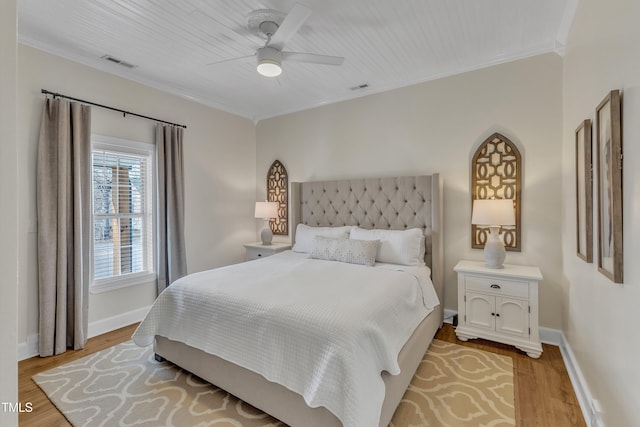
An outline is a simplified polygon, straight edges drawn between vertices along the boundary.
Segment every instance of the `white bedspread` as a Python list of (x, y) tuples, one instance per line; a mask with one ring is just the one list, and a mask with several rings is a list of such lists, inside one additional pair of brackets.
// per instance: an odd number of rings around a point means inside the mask
[(176, 281), (161, 294), (133, 336), (134, 342), (142, 347), (152, 344), (155, 334), (178, 341), (212, 354), (255, 372), (300, 394), (311, 407), (324, 406), (340, 419), (345, 427), (372, 427), (378, 425), (384, 394), (384, 384), (380, 375), (383, 370), (395, 375), (400, 372), (397, 360), (399, 352), (416, 327), (440, 302), (430, 280), (428, 268), (378, 264), (373, 267), (310, 259), (306, 255), (288, 251), (266, 258), (193, 274)]

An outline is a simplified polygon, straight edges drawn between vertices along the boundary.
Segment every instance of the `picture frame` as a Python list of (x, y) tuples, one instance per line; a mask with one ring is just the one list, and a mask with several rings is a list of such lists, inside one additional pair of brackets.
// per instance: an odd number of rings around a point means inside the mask
[(579, 125), (575, 131), (576, 161), (576, 211), (577, 237), (576, 242), (577, 256), (588, 263), (593, 263), (593, 174), (592, 151), (592, 123), (590, 119), (586, 119)]
[(288, 225), (289, 221), (288, 208), (288, 173), (284, 165), (279, 160), (275, 160), (271, 165), (267, 173), (266, 181), (267, 201), (278, 203), (278, 217), (270, 219), (268, 225), (274, 235), (289, 235)]
[(597, 180), (598, 202), (598, 271), (615, 283), (623, 283), (623, 227), (622, 204), (622, 140), (621, 117), (621, 100), (619, 90), (612, 90), (596, 108), (597, 148)]

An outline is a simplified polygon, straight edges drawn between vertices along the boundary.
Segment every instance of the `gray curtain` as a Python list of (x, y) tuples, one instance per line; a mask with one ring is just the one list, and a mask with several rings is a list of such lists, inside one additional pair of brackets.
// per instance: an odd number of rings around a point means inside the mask
[(177, 279), (187, 274), (184, 232), (184, 185), (183, 162), (183, 128), (172, 126), (165, 126), (158, 124), (156, 130), (157, 166), (158, 183), (157, 188), (158, 218), (157, 222), (158, 228), (157, 238), (158, 244), (158, 273), (157, 290), (159, 295), (168, 286)]
[(38, 264), (39, 296), (39, 354), (44, 357), (65, 352), (67, 348), (81, 349), (87, 341), (88, 315), (88, 290), (90, 278), (91, 212), (91, 149), (90, 132), (91, 112), (90, 107), (58, 99), (47, 99), (44, 106), (40, 130), (37, 161)]

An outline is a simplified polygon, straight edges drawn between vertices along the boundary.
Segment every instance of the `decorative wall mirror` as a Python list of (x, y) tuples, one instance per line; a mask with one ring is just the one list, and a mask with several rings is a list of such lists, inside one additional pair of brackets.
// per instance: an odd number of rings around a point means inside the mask
[(288, 175), (285, 167), (279, 160), (275, 160), (270, 167), (267, 174), (267, 202), (278, 202), (278, 218), (269, 220), (269, 226), (274, 235), (288, 235)]
[[(515, 217), (516, 226), (502, 226), (502, 233), (505, 249), (509, 251), (521, 251), (521, 178), (522, 168), (520, 151), (507, 137), (499, 133), (494, 133), (482, 143), (473, 156), (471, 168), (472, 182), (471, 201), (478, 199), (510, 199), (514, 201)], [(488, 237), (488, 229), (472, 225), (472, 248), (482, 249)]]

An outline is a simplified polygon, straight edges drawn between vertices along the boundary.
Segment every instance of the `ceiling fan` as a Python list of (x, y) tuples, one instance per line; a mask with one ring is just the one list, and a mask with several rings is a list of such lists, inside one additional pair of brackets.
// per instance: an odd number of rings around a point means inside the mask
[(282, 73), (282, 62), (291, 61), (329, 65), (340, 65), (345, 61), (343, 57), (306, 53), (283, 51), (284, 46), (297, 32), (313, 11), (307, 7), (297, 3), (286, 16), (282, 13), (274, 10), (262, 9), (251, 12), (248, 18), (248, 27), (251, 33), (266, 40), (264, 46), (257, 49), (254, 55), (229, 59), (208, 64), (213, 65), (234, 61), (244, 60), (256, 57), (257, 63), (257, 72), (263, 76), (276, 77)]

